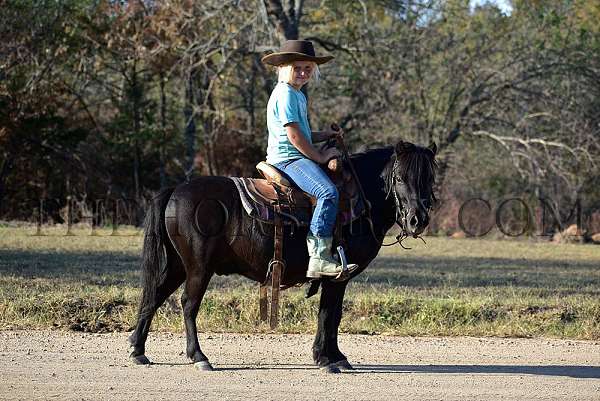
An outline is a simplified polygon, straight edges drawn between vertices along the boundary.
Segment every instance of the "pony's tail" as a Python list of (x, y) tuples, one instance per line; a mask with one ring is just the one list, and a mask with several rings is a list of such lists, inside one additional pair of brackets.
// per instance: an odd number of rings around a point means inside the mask
[(152, 317), (155, 311), (156, 293), (158, 287), (163, 280), (167, 265), (165, 248), (168, 244), (169, 240), (165, 225), (165, 210), (171, 196), (175, 188), (167, 188), (162, 190), (153, 198), (145, 216), (144, 225), (144, 229), (145, 233), (143, 245), (141, 266), (143, 291), (139, 311), (139, 318), (143, 318)]

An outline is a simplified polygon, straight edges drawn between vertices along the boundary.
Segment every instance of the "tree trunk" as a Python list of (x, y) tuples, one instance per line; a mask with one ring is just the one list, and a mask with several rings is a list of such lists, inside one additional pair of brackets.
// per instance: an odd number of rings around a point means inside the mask
[(14, 155), (10, 154), (5, 154), (5, 156), (1, 166), (0, 167), (0, 218), (3, 214), (3, 207), (4, 203), (3, 201), (5, 193), (5, 180), (8, 175), (14, 159)]
[(159, 148), (159, 167), (160, 185), (161, 189), (165, 188), (167, 184), (165, 167), (166, 157), (166, 149), (167, 135), (166, 106), (166, 99), (164, 75), (162, 72), (159, 74), (160, 84), (160, 106), (161, 124), (162, 136)]
[(214, 114), (207, 112), (203, 109), (206, 107), (211, 111), (216, 110), (212, 101), (212, 95), (208, 92), (211, 82), (209, 75), (209, 70), (205, 67), (199, 87), (199, 91), (201, 91), (201, 96), (198, 96), (198, 105), (203, 107), (202, 114), (202, 123), (205, 152), (204, 152), (209, 175), (215, 175), (218, 170), (214, 153)]
[(249, 119), (247, 128), (247, 132), (250, 134), (254, 133), (256, 128), (255, 104), (256, 90), (256, 83), (258, 71), (258, 63), (260, 63), (260, 58), (258, 55), (254, 55), (252, 62), (251, 73), (251, 77), (249, 91), (246, 104), (248, 115), (249, 113)]
[(302, 13), (302, 9), (304, 4), (304, 0), (264, 0), (264, 4), (271, 23), (275, 29), (281, 43), (282, 43), (286, 40), (295, 40), (299, 38), (299, 26)]
[(141, 125), (140, 101), (142, 93), (138, 78), (137, 63), (133, 63), (132, 78), (131, 97), (133, 110), (134, 136), (134, 159), (133, 172), (134, 184), (135, 198), (138, 203), (141, 199), (141, 195), (139, 174), (140, 168), (140, 151), (139, 136)]
[(194, 103), (194, 74), (191, 70), (188, 75), (186, 83), (184, 112), (185, 122), (185, 134), (184, 132), (186, 151), (186, 161), (185, 165), (186, 175), (191, 174), (193, 167), (195, 152), (195, 146), (196, 128), (193, 109)]

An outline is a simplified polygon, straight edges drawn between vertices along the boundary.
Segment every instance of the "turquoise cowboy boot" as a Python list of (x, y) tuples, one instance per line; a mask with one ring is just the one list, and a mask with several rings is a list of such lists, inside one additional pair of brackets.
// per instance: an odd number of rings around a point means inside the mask
[[(333, 239), (332, 237), (317, 237), (309, 234), (307, 237), (307, 245), (310, 258), (306, 277), (310, 278), (333, 277), (338, 277), (342, 272), (342, 265), (340, 264), (332, 257), (331, 250)], [(347, 273), (354, 271), (358, 266), (355, 264), (347, 264), (348, 269)]]

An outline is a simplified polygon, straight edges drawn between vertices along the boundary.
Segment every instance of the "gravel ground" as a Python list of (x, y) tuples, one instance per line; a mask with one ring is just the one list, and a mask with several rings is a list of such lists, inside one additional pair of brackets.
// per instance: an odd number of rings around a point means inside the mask
[(372, 400), (600, 400), (600, 342), (538, 339), (466, 338), (418, 338), (350, 335), (340, 335), (340, 346), (356, 369), (353, 373), (326, 374), (312, 365), (310, 350), (312, 337), (304, 335), (201, 334), (200, 339), (204, 351), (217, 370), (213, 372), (201, 372), (188, 363), (183, 353), (185, 338), (181, 335), (151, 332), (147, 345), (147, 355), (155, 364), (148, 366), (133, 366), (128, 359), (127, 333), (89, 334), (53, 331), (0, 331), (0, 399), (134, 400), (143, 399), (185, 400), (189, 399), (216, 400), (299, 400), (303, 399)]

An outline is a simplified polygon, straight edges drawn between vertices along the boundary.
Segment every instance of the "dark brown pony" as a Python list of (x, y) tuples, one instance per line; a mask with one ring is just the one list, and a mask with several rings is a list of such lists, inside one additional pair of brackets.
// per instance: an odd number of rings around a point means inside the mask
[[(267, 273), (267, 266), (273, 254), (273, 226), (262, 224), (248, 216), (242, 206), (238, 192), (232, 180), (226, 177), (211, 176), (199, 178), (162, 192), (155, 197), (145, 219), (145, 234), (142, 257), (143, 291), (136, 328), (129, 339), (133, 349), (131, 357), (137, 364), (151, 363), (145, 355), (145, 344), (153, 316), (166, 299), (184, 282), (185, 286), (181, 299), (187, 338), (187, 355), (199, 369), (213, 370), (198, 341), (196, 319), (203, 296), (213, 275), (239, 274), (258, 282), (263, 282)], [(433, 193), (436, 165), (435, 159), (436, 147), (434, 143), (427, 148), (400, 141), (397, 145), (367, 151), (350, 157), (371, 207), (372, 230), (368, 216), (363, 216), (343, 228), (348, 261), (360, 265), (354, 276), (362, 272), (377, 255), (387, 231), (396, 223), (401, 227), (403, 237), (420, 235), (428, 224), (430, 209), (435, 198)], [(339, 368), (352, 368), (337, 344), (338, 329), (342, 316), (342, 305), (347, 282), (334, 282), (324, 279), (311, 284), (311, 292), (316, 292), (320, 283), (321, 294), (318, 318), (318, 328), (313, 346), (313, 359), (318, 366), (330, 372), (339, 372)], [(292, 234), (286, 227), (283, 254), (287, 264), (282, 280), (283, 286), (306, 282), (308, 255), (305, 240), (308, 228), (296, 228)]]

